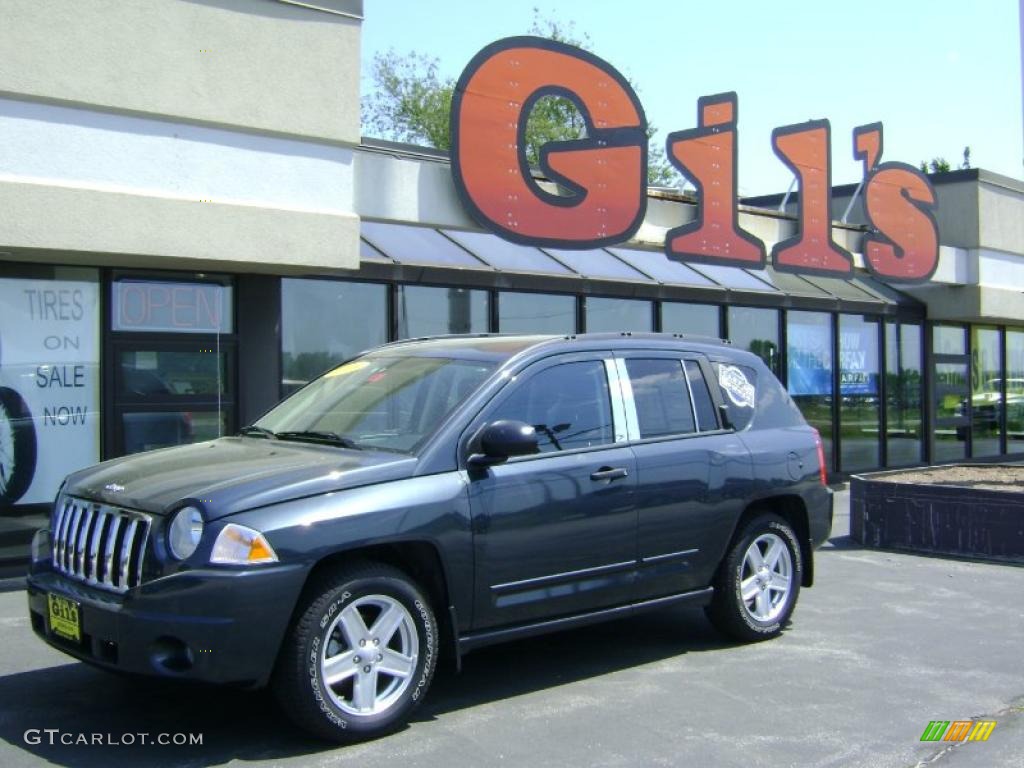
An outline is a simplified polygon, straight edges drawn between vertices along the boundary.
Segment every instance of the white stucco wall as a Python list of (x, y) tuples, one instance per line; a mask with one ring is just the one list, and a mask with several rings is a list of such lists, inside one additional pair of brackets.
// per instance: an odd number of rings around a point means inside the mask
[(127, 193), (338, 214), (352, 213), (353, 151), (347, 147), (213, 128), (194, 124), (0, 98), (0, 180), (42, 184), (55, 184)]
[(97, 106), (354, 143), (359, 142), (360, 21), (351, 18), (271, 0), (10, 0), (4, 2), (0, 27), (0, 92)]
[(354, 147), (359, 141), (359, 20), (271, 0), (37, 0), (5, 4), (0, 29), (0, 258), (98, 264), (132, 264), (178, 268), (229, 262), (225, 269), (292, 270), (302, 267), (358, 268), (358, 218), (354, 212)]
[[(1019, 252), (1024, 244), (1024, 192), (993, 183), (981, 183), (979, 190), (979, 244), (985, 248)], [(1019, 258), (1024, 262), (1024, 254), (1020, 254)]]

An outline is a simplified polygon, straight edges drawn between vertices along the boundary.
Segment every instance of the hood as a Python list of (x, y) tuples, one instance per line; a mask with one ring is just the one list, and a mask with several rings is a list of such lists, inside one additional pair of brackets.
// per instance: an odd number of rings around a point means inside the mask
[(191, 503), (203, 509), (208, 521), (250, 509), (302, 497), (408, 477), (416, 465), (416, 458), (392, 453), (259, 438), (229, 437), (208, 442), (159, 450), (115, 459), (75, 473), (69, 476), (65, 493), (154, 514), (166, 514), (184, 503)]

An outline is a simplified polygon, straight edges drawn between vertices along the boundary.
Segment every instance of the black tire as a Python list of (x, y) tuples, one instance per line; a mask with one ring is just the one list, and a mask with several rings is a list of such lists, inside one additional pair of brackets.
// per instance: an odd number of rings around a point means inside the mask
[(0, 443), (0, 504), (14, 504), (26, 493), (32, 482), (36, 468), (37, 454), (37, 441), (31, 413), (25, 401), (17, 391), (6, 387), (0, 387), (0, 423), (0, 429), (9, 429), (13, 448), (9, 454)]
[[(720, 565), (714, 581), (714, 592), (711, 604), (705, 610), (713, 625), (721, 632), (740, 641), (759, 641), (777, 636), (788, 621), (796, 605), (803, 576), (803, 567), (801, 550), (795, 534), (788, 522), (775, 514), (763, 514), (746, 523), (734, 540)], [(763, 605), (753, 598), (750, 608), (741, 591), (744, 579), (754, 579), (752, 586), (758, 587), (757, 575), (752, 572), (746, 556), (752, 545), (759, 540), (759, 553), (761, 546), (777, 540), (783, 544), (788, 554), (790, 579), (788, 590), (780, 595), (770, 584), (779, 584), (777, 575), (768, 581), (768, 586), (759, 586), (759, 591), (767, 595), (771, 611), (764, 611), (765, 618), (760, 620), (756, 614)]]
[[(402, 571), (384, 564), (364, 563), (336, 571), (313, 586), (297, 614), (281, 652), (272, 681), (274, 693), (287, 715), (301, 728), (318, 737), (335, 742), (351, 742), (383, 735), (400, 727), (423, 700), (434, 675), (438, 654), (438, 628), (431, 605), (419, 587)], [(333, 644), (343, 650), (348, 647), (341, 626), (334, 625), (344, 610), (379, 598), (401, 603), (411, 621), (403, 625), (409, 635), (415, 628), (418, 652), (408, 684), (385, 710), (370, 714), (353, 713), (340, 706), (336, 697), (346, 695), (333, 687), (330, 692), (322, 674), (321, 657)], [(354, 687), (357, 674), (352, 677), (352, 702), (355, 698)], [(387, 682), (387, 674), (382, 668), (381, 673)], [(372, 620), (367, 626), (372, 630)]]

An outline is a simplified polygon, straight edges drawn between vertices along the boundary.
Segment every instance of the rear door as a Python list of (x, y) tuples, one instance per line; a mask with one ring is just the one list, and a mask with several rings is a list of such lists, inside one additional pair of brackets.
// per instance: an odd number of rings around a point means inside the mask
[(716, 400), (708, 386), (710, 367), (700, 354), (638, 351), (619, 354), (617, 364), (624, 386), (624, 406), (631, 444), (637, 463), (638, 553), (639, 558), (636, 600), (683, 592), (709, 585), (750, 489), (750, 453), (732, 431), (721, 428)]
[(494, 467), (468, 470), (470, 500), (473, 520), (476, 577), (475, 628), (496, 627), (577, 613), (628, 602), (632, 593), (636, 555), (635, 460), (627, 444), (620, 389), (608, 380), (616, 371), (610, 353), (562, 355), (536, 363), (517, 376), (474, 422), (467, 434), (474, 434), (483, 425), (503, 418), (533, 424), (540, 438), (540, 454), (515, 458)]

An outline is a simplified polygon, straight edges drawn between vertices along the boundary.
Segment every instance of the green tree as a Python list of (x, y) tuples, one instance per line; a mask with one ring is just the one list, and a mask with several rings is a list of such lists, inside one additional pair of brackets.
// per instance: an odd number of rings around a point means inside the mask
[(951, 171), (951, 164), (943, 157), (936, 157), (929, 161), (921, 161), (919, 168), (924, 173), (945, 173)]
[[(415, 52), (402, 55), (391, 49), (375, 57), (371, 71), (374, 88), (362, 101), (363, 130), (367, 135), (447, 150), (451, 148), (449, 118), (455, 80), (439, 74), (439, 59)], [(539, 164), (540, 147), (549, 142), (577, 139), (587, 136), (585, 120), (573, 102), (563, 97), (548, 96), (537, 101), (528, 118), (526, 132), (528, 161), (535, 167)], [(542, 17), (536, 8), (529, 33), (590, 50), (591, 42), (588, 34), (576, 34), (574, 22), (563, 24), (553, 19)], [(650, 144), (648, 159), (648, 184), (674, 187), (680, 180), (661, 147)], [(649, 124), (648, 137), (653, 136), (657, 128)]]

